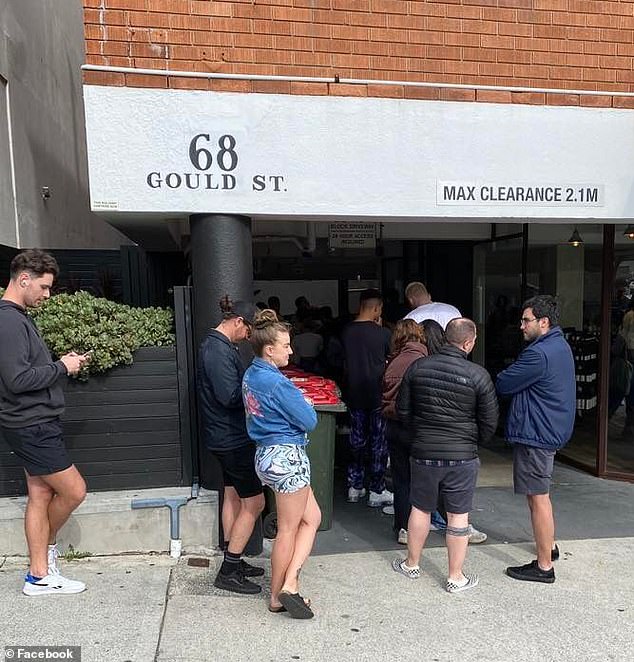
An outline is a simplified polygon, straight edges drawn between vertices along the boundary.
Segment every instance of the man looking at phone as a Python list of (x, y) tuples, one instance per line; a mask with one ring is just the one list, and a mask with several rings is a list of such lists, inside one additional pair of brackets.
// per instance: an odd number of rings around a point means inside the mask
[(0, 431), (23, 466), (26, 476), (28, 495), (25, 517), (25, 532), (29, 550), (30, 564), (23, 588), (24, 595), (33, 596), (56, 593), (63, 594), (82, 592), (87, 587), (81, 582), (68, 579), (60, 574), (56, 564), (57, 550), (55, 542), (57, 532), (85, 498), (86, 486), (84, 480), (69, 458), (63, 441), (60, 417), (64, 409), (64, 397), (61, 382), (64, 375), (76, 375), (89, 356), (71, 352), (54, 361), (35, 324), (27, 314), (27, 308), (35, 308), (50, 297), (53, 282), (59, 271), (55, 258), (37, 248), (20, 252), (11, 262), (9, 283), (0, 303)]

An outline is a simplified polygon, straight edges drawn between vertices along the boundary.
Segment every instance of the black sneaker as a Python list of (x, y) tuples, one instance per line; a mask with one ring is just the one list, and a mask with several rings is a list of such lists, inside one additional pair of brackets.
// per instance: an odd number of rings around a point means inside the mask
[(544, 583), (554, 583), (555, 579), (554, 569), (552, 568), (546, 571), (541, 569), (538, 565), (537, 559), (530, 563), (522, 566), (512, 567), (506, 567), (506, 573), (508, 576), (518, 580), (539, 582)]
[(255, 577), (264, 576), (265, 572), (264, 568), (257, 566), (252, 565), (241, 559), (240, 566), (240, 571), (244, 577)]
[(551, 551), (551, 561), (557, 561), (560, 557), (560, 551), (557, 544), (555, 544), (555, 546)]
[(239, 571), (228, 574), (223, 574), (219, 572), (215, 578), (214, 585), (217, 588), (237, 593), (254, 595), (261, 592), (262, 587), (250, 581)]

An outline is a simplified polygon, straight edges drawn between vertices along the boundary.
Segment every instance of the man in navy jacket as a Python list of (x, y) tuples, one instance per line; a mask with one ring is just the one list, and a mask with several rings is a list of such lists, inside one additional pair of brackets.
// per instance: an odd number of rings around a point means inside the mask
[(245, 370), (236, 345), (247, 338), (254, 321), (256, 309), (251, 302), (235, 301), (224, 313), (221, 323), (208, 334), (202, 343), (199, 354), (198, 383), (203, 443), (221, 465), (224, 485), (222, 520), (226, 548), (223, 562), (214, 583), (217, 588), (243, 594), (254, 594), (261, 591), (261, 587), (247, 578), (264, 575), (263, 568), (250, 565), (240, 558), (265, 504), (262, 485), (255, 472), (254, 462), (255, 446), (247, 434), (244, 407), (242, 399), (242, 380)]
[(538, 295), (524, 302), (521, 326), (525, 341), (530, 342), (516, 362), (497, 376), (496, 387), (500, 396), (513, 396), (506, 424), (506, 438), (513, 446), (513, 476), (515, 494), (526, 494), (531, 514), (532, 527), (537, 548), (537, 559), (527, 565), (507, 568), (506, 575), (519, 580), (554, 583), (555, 575), (552, 562), (559, 557), (559, 549), (554, 544), (554, 520), (549, 492), (555, 453), (567, 443), (573, 432), (576, 404), (575, 366), (571, 350), (559, 326), (559, 308), (554, 296)]

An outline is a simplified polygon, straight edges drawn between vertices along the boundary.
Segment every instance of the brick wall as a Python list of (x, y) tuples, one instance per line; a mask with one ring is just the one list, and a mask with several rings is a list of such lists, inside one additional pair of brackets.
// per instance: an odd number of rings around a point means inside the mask
[[(634, 92), (634, 1), (552, 0), (417, 0), (83, 0), (85, 9), (86, 63), (142, 68), (221, 73), (262, 74), (511, 86), (617, 92)], [(86, 72), (86, 83), (117, 85), (258, 92), (371, 96), (618, 107), (634, 107), (634, 98), (405, 87), (401, 85), (361, 85), (267, 81), (211, 80), (142, 75)]]

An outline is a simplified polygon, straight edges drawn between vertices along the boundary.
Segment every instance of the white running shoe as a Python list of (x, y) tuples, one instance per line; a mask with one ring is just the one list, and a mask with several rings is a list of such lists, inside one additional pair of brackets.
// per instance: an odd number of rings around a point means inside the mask
[(60, 573), (57, 567), (57, 559), (59, 555), (58, 549), (56, 544), (48, 545), (48, 575), (59, 575)]
[(351, 486), (348, 491), (348, 502), (352, 503), (356, 503), (365, 496), (366, 492), (365, 488), (357, 489)]
[(385, 489), (380, 493), (378, 493), (371, 491), (370, 492), (368, 500), (368, 506), (374, 508), (384, 506), (393, 505), (393, 494), (386, 489)]
[(50, 574), (36, 581), (32, 581), (29, 575), (25, 579), (25, 583), (23, 589), (23, 593), (28, 596), (34, 596), (52, 594), (73, 594), (82, 592), (87, 588), (83, 582), (68, 579), (59, 574)]
[(400, 529), (398, 534), (398, 538), (397, 540), (398, 544), (405, 545), (407, 545), (408, 541), (408, 534), (407, 530), (403, 529)]

